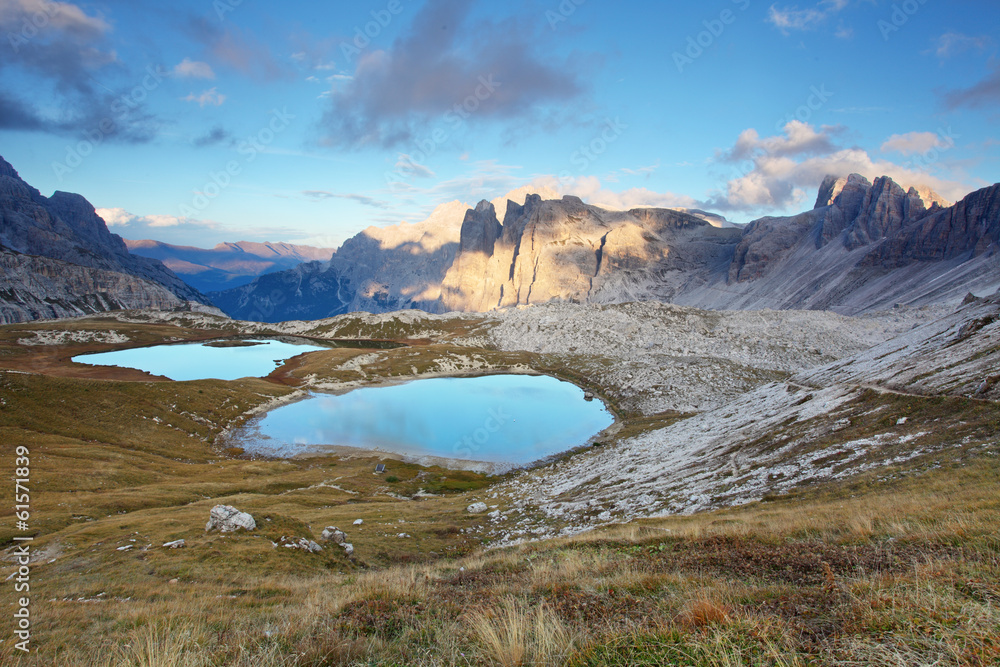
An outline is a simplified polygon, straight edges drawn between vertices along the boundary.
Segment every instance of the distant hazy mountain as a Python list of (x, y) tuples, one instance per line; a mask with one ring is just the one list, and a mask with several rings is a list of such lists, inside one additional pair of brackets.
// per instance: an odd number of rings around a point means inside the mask
[(132, 254), (159, 260), (191, 286), (205, 293), (225, 290), (244, 285), (264, 274), (291, 269), (305, 262), (329, 260), (335, 250), (282, 243), (257, 243), (251, 242), (223, 243), (209, 249), (173, 245), (151, 240), (126, 240), (125, 243)]
[(121, 238), (111, 233), (92, 205), (79, 195), (57, 192), (49, 199), (23, 181), (11, 165), (0, 157), (0, 267), (0, 323), (73, 316), (108, 310), (145, 308), (174, 309), (208, 308), (207, 298), (184, 282), (158, 261), (131, 255)]
[(953, 206), (929, 190), (903, 189), (886, 176), (873, 182), (854, 174), (848, 178), (829, 178), (823, 185), (815, 208), (798, 216), (760, 219), (742, 228), (729, 226), (724, 219), (701, 211), (658, 209), (604, 210), (572, 197), (546, 200), (535, 194), (502, 204), (503, 221), (497, 216), (498, 203), (485, 201), (463, 213), (458, 201), (441, 207), (427, 223), (367, 230), (346, 242), (328, 262), (304, 264), (294, 270), (264, 276), (243, 287), (212, 295), (214, 302), (233, 317), (268, 321), (321, 318), (357, 310), (377, 312), (414, 308), (435, 312), (474, 311), (550, 302), (608, 303), (653, 300), (717, 309), (830, 309), (851, 313), (888, 308), (899, 302), (915, 305), (960, 301), (969, 291), (990, 295), (1000, 287), (1000, 184), (978, 191)]

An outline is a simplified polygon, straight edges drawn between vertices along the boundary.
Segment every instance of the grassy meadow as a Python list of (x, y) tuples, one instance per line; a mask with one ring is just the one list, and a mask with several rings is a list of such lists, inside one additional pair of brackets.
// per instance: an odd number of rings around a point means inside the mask
[[(935, 458), (935, 464), (893, 475), (881, 468), (843, 482), (816, 484), (757, 503), (703, 514), (642, 520), (566, 538), (491, 550), (480, 527), (487, 519), (464, 511), (474, 500), (503, 505), (490, 489), (503, 478), (388, 460), (387, 475), (374, 475), (375, 457), (322, 456), (285, 461), (250, 458), (218, 436), (273, 400), (290, 397), (307, 378), (339, 383), (359, 383), (431, 373), (446, 359), (458, 370), (531, 368), (573, 380), (617, 404), (595, 375), (539, 355), (454, 346), (446, 340), (414, 341), (404, 325), (376, 333), (352, 324), (349, 337), (408, 340), (361, 370), (349, 364), (366, 349), (330, 349), (296, 360), (269, 378), (175, 383), (128, 371), (102, 372), (68, 361), (75, 354), (126, 345), (86, 341), (41, 347), (21, 343), (32, 329), (117, 331), (137, 343), (211, 339), (220, 331), (164, 324), (124, 324), (104, 319), (0, 327), (0, 469), (12, 479), (17, 445), (30, 450), (32, 563), (31, 586), (34, 654), (21, 656), (1, 631), (0, 664), (151, 667), (384, 665), (1000, 665), (1000, 465), (995, 448)], [(868, 401), (894, 401), (929, 419), (959, 416), (954, 426), (997, 431), (998, 408), (985, 402), (958, 411), (953, 399), (871, 396)], [(217, 504), (232, 505), (255, 516), (259, 529), (250, 533), (205, 533), (209, 510)], [(326, 525), (342, 528), (355, 548), (352, 558), (334, 544), (317, 553), (283, 547), (282, 538), (318, 539)], [(624, 438), (671, 423), (685, 415), (638, 416), (618, 408)], [(12, 502), (0, 504), (0, 546), (9, 551), (16, 534)], [(476, 329), (474, 320), (455, 324), (456, 336)], [(13, 610), (12, 584), (7, 582), (4, 606)], [(161, 546), (183, 538), (183, 549)]]

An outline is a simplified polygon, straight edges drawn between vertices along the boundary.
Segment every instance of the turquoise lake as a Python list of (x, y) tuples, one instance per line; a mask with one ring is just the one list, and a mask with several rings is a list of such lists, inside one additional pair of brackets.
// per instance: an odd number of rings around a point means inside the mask
[(217, 347), (204, 343), (162, 345), (75, 356), (72, 361), (87, 364), (133, 368), (177, 381), (187, 381), (207, 379), (234, 380), (246, 377), (266, 377), (287, 359), (305, 353), (329, 348), (306, 344), (300, 344), (274, 340), (248, 340), (247, 343), (258, 343), (253, 345), (236, 347)]
[(275, 409), (231, 434), (233, 442), (251, 453), (279, 457), (322, 451), (327, 446), (343, 446), (396, 453), (415, 460), (426, 456), (520, 466), (587, 444), (590, 439), (614, 423), (614, 418), (599, 400), (586, 401), (583, 389), (548, 376), (498, 375), (469, 378), (448, 378), (417, 380), (403, 384), (358, 389), (342, 395), (314, 394), (304, 400)]

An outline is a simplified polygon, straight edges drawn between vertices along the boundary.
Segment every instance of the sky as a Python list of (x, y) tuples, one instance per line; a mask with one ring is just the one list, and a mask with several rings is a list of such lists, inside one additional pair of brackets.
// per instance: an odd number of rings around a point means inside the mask
[(825, 174), (889, 175), (905, 186), (928, 186), (950, 201), (998, 181), (1000, 162), (1000, 4), (993, 0), (831, 0), (769, 3), (756, 0), (713, 0), (702, 2), (575, 0), (436, 0), (305, 1), (217, 0), (55, 2), (48, 0), (0, 0), (0, 154), (46, 196), (59, 189), (87, 196), (118, 235), (207, 248), (222, 241), (280, 241), (332, 247), (367, 227), (423, 221), (437, 205), (457, 199), (472, 205), (524, 186), (547, 187), (611, 209), (650, 206), (703, 208), (742, 224), (765, 215), (790, 214), (811, 208)]

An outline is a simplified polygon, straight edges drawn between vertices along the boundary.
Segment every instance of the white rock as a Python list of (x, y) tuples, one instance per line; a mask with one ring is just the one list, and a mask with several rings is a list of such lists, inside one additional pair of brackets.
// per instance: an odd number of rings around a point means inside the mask
[(231, 506), (223, 505), (218, 505), (211, 509), (210, 519), (206, 526), (206, 531), (218, 530), (222, 532), (234, 532), (241, 529), (249, 531), (255, 530), (256, 523), (253, 517), (249, 513), (242, 512)]
[(345, 543), (340, 546), (342, 546), (347, 556), (352, 556), (354, 552), (353, 544), (349, 543)]
[(471, 514), (480, 514), (486, 512), (489, 508), (485, 503), (481, 502), (477, 502), (469, 505), (466, 509), (467, 512)]
[(361, 525), (364, 523), (363, 519), (358, 519), (353, 522), (353, 525)]
[(344, 544), (346, 541), (346, 534), (338, 528), (333, 526), (329, 526), (322, 531), (321, 538), (324, 541), (331, 541), (337, 544)]
[(177, 540), (165, 543), (162, 546), (165, 548), (169, 548), (174, 549), (179, 548), (183, 548), (187, 545), (184, 539)]
[(302, 550), (314, 553), (319, 553), (323, 551), (323, 547), (313, 541), (306, 538), (294, 538), (282, 537), (280, 541), (281, 545), (287, 548)]

